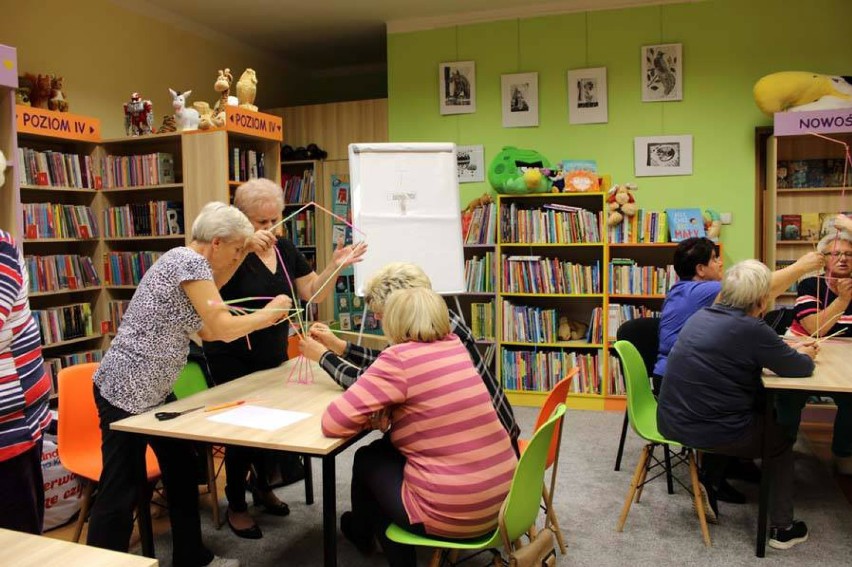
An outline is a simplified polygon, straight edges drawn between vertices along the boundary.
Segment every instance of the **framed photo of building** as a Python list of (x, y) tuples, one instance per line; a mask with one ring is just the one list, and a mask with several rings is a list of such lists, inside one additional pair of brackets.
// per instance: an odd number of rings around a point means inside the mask
[(608, 123), (607, 87), (606, 67), (569, 70), (567, 75), (568, 79), (567, 83), (569, 106), (569, 124)]
[(667, 136), (635, 137), (634, 142), (634, 158), (635, 176), (656, 176), (689, 175), (693, 174), (693, 141), (691, 135), (680, 135), (678, 136)]
[(531, 73), (501, 75), (502, 105), (502, 127), (533, 127), (539, 125), (538, 106), (538, 73)]
[(642, 102), (671, 101), (679, 101), (683, 99), (683, 72), (682, 43), (642, 46)]
[(439, 83), (440, 115), (474, 113), (476, 109), (475, 88), (475, 61), (463, 61), (459, 62), (440, 63), (439, 68)]

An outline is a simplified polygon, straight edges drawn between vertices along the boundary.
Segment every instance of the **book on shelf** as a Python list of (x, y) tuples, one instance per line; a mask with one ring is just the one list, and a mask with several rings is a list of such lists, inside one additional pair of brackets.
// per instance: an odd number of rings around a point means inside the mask
[(799, 214), (787, 214), (783, 215), (780, 215), (781, 229), (781, 240), (789, 241), (794, 240), (800, 240), (802, 231), (802, 216)]
[(844, 185), (844, 160), (840, 158), (828, 158), (824, 159), (817, 159), (778, 161), (776, 169), (776, 187), (780, 189), (800, 189), (834, 187), (840, 187)]
[(91, 257), (75, 255), (62, 255), (36, 256), (26, 255), (25, 260), (29, 278), (29, 291), (33, 293), (69, 290), (100, 286), (100, 280)]
[(813, 212), (806, 213), (801, 213), (801, 228), (800, 236), (802, 240), (818, 240), (820, 236), (821, 226), (821, 221), (819, 217), (819, 213)]
[[(795, 260), (775, 260), (775, 267), (776, 271), (783, 269), (792, 265), (795, 263)], [(798, 282), (794, 282), (784, 291), (790, 293), (796, 293), (797, 291)]]
[(578, 207), (567, 206), (558, 203), (546, 204), (541, 208), (531, 208), (521, 207), (514, 201), (507, 204), (502, 204), (500, 213), (501, 241), (513, 243), (548, 243), (561, 244), (584, 243), (600, 243), (602, 239), (603, 211), (596, 212)]
[(91, 207), (80, 205), (67, 205), (51, 203), (22, 203), (24, 234), (27, 239), (56, 238), (68, 238), (87, 239), (99, 237), (98, 225)]
[(696, 208), (670, 208), (666, 210), (667, 221), (669, 228), (669, 234), (671, 242), (679, 242), (686, 239), (694, 237), (706, 237), (703, 219), (703, 215), (700, 209)]
[(600, 365), (601, 350), (589, 354), (557, 350), (550, 351), (542, 350), (531, 351), (503, 349), (501, 356), (501, 380), (506, 390), (543, 392), (549, 392), (565, 375), (572, 368), (578, 368), (578, 372), (572, 382), (571, 391), (575, 393), (594, 394), (601, 394)]
[[(835, 225), (835, 219), (838, 213), (834, 212), (824, 212), (818, 214), (820, 229), (819, 234), (819, 238), (825, 237), (830, 232), (836, 230)], [(852, 216), (852, 212), (848, 211), (844, 211), (841, 213), (847, 216)]]

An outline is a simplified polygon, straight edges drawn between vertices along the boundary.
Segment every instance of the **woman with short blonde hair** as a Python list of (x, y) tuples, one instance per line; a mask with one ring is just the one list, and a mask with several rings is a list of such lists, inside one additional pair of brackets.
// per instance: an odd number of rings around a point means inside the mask
[(433, 342), (445, 338), (450, 332), (450, 324), (448, 308), (443, 298), (429, 288), (421, 287), (398, 290), (389, 295), (385, 301), (382, 322), (383, 328), (392, 343), (396, 344), (413, 341), (418, 342)]
[(382, 314), (384, 310), (384, 305), (387, 298), (391, 293), (402, 289), (419, 287), (431, 289), (431, 281), (427, 274), (418, 266), (414, 264), (401, 262), (394, 262), (386, 265), (371, 276), (365, 284), (364, 289), (364, 295), (367, 306), (373, 313)]

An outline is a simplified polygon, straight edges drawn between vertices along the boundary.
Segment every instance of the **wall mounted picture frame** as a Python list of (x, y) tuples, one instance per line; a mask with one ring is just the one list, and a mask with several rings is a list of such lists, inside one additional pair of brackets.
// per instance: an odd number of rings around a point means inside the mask
[(676, 136), (663, 136), (635, 137), (634, 142), (634, 160), (635, 176), (639, 177), (656, 176), (693, 175), (693, 142), (692, 135), (678, 135)]
[(502, 109), (502, 127), (534, 127), (539, 125), (538, 102), (538, 72), (501, 75)]
[(605, 67), (593, 68), (569, 70), (567, 74), (567, 84), (569, 107), (569, 124), (608, 123), (607, 79)]
[(641, 50), (642, 64), (642, 102), (651, 102), (678, 101), (683, 100), (683, 66), (682, 43), (666, 44), (642, 46)]
[(482, 182), (485, 180), (484, 149), (484, 145), (471, 145), (461, 146), (456, 147), (458, 183)]
[(457, 62), (440, 63), (439, 68), (439, 87), (440, 115), (446, 115), (475, 113), (476, 107), (475, 61), (461, 61)]

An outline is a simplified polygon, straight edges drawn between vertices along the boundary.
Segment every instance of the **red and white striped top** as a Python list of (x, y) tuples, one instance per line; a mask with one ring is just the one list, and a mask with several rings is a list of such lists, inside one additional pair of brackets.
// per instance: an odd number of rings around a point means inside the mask
[(392, 408), (391, 442), (407, 459), (404, 471), (402, 498), (411, 523), (423, 523), (428, 534), (446, 537), (465, 538), (483, 535), (496, 526), (499, 509), (508, 492), (517, 462), (508, 434), (500, 422), (483, 381), (477, 373), (464, 346), (454, 334), (433, 343), (403, 343), (387, 348), (359, 379), (339, 398), (329, 405), (322, 419), (323, 434), (332, 437), (345, 437), (362, 430), (368, 424), (370, 414), (384, 408)]

